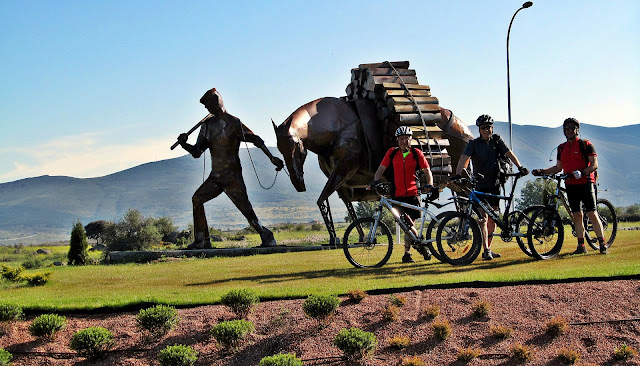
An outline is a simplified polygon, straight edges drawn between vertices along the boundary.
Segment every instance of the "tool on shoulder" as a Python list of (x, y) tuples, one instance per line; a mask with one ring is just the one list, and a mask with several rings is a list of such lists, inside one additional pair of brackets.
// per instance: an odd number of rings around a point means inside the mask
[[(208, 118), (212, 116), (212, 114), (210, 113), (206, 116), (199, 122), (189, 130), (186, 134), (189, 135), (192, 133), (204, 123)], [(179, 144), (179, 142), (175, 142), (171, 147), (170, 149), (172, 150), (176, 148)]]

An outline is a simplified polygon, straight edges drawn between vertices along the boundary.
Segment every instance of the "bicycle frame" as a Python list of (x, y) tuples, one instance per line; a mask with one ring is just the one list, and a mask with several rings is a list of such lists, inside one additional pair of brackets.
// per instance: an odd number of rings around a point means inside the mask
[[(421, 244), (430, 243), (435, 241), (435, 239), (431, 239), (423, 240), (424, 236), (425, 224), (428, 216), (432, 220), (439, 221), (435, 214), (428, 209), (428, 205), (432, 204), (440, 209), (448, 204), (441, 205), (434, 202), (429, 203), (425, 201), (425, 207), (422, 207), (414, 205), (388, 198), (378, 192), (381, 197), (380, 202), (373, 216), (374, 218), (374, 226), (370, 233), (375, 233), (382, 214), (383, 207), (390, 211), (395, 221), (400, 227), (411, 239), (413, 241), (421, 242)], [(393, 207), (393, 205), (401, 206), (421, 212), (421, 226), (417, 237), (413, 232), (409, 226), (404, 223), (399, 214), (398, 210)], [(372, 240), (374, 238), (368, 238)]]

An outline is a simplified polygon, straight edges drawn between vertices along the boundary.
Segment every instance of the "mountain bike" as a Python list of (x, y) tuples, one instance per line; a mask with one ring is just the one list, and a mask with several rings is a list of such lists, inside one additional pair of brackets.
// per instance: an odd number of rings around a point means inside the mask
[[(560, 183), (573, 175), (567, 174), (553, 174), (551, 175), (542, 175), (541, 178), (550, 182), (556, 180), (554, 192), (549, 195), (547, 204), (533, 214), (529, 223), (528, 238), (529, 247), (534, 257), (541, 260), (556, 257), (561, 250), (564, 238), (564, 225), (570, 225), (573, 235), (577, 236), (574, 222), (570, 215), (571, 211), (566, 196), (566, 190)], [(597, 189), (596, 191), (596, 211), (602, 223), (603, 234), (606, 239), (605, 244), (607, 248), (611, 246), (616, 238), (618, 222), (614, 206), (606, 199), (597, 198)], [(591, 222), (585, 212), (583, 216), (585, 232), (585, 240), (595, 251), (600, 248)], [(562, 207), (564, 211), (561, 215)]]
[[(383, 209), (388, 210), (404, 233), (410, 237), (414, 247), (420, 254), (427, 248), (437, 259), (442, 260), (432, 244), (436, 240), (431, 238), (432, 232), (441, 219), (444, 213), (436, 215), (428, 209), (429, 204), (439, 208), (446, 206), (431, 201), (432, 194), (428, 192), (422, 201), (426, 204), (422, 207), (398, 201), (387, 197), (391, 184), (387, 182), (381, 182), (372, 187), (380, 197), (380, 201), (374, 212), (373, 216), (359, 218), (350, 224), (346, 230), (343, 239), (343, 250), (348, 261), (357, 268), (381, 267), (390, 259), (393, 248), (393, 240), (390, 230), (386, 224), (381, 221)], [(409, 219), (405, 214), (401, 216), (398, 211), (393, 205), (415, 210), (422, 213), (420, 229), (417, 236), (411, 231)], [(427, 225), (427, 217), (431, 220)]]
[[(456, 179), (456, 183), (468, 185), (471, 189), (467, 197), (460, 195), (452, 197), (458, 210), (449, 213), (443, 218), (436, 235), (438, 248), (445, 261), (451, 264), (468, 264), (474, 261), (480, 253), (482, 245), (474, 247), (474, 252), (455, 237), (452, 239), (442, 235), (446, 226), (449, 232), (467, 232), (467, 226), (478, 227), (477, 221), (486, 213), (502, 231), (498, 234), (494, 233), (493, 236), (499, 236), (503, 241), (508, 242), (515, 238), (521, 250), (528, 256), (532, 255), (524, 240), (528, 234), (521, 229), (528, 228), (530, 214), (542, 206), (532, 206), (523, 211), (517, 210), (511, 211), (510, 207), (513, 200), (517, 180), (525, 175), (518, 172), (506, 174), (506, 177), (515, 177), (509, 196), (498, 195), (477, 191), (475, 187), (480, 174), (469, 179), (465, 178)], [(489, 204), (486, 197), (495, 197), (506, 202), (506, 208), (502, 215)]]

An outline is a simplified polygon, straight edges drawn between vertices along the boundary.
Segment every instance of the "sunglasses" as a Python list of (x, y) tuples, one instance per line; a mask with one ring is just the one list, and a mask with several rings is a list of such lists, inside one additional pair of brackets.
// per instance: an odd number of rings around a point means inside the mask
[(487, 131), (492, 129), (490, 128), (494, 127), (490, 125), (486, 126), (484, 126), (480, 127), (480, 130), (484, 130)]
[(580, 128), (577, 126), (566, 126), (565, 125), (564, 130), (577, 130)]

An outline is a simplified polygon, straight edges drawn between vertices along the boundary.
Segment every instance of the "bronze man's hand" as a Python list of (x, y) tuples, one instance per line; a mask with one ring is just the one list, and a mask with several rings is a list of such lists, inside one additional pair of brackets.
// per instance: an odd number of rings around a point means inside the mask
[(279, 171), (283, 169), (284, 165), (283, 161), (280, 159), (276, 157), (273, 157), (271, 160), (271, 161), (276, 167), (276, 171)]
[(186, 143), (188, 139), (188, 135), (185, 133), (183, 133), (179, 135), (177, 139), (179, 144), (182, 145)]

